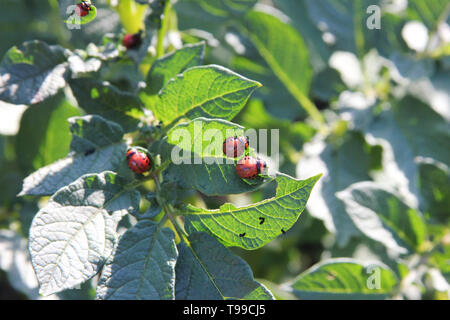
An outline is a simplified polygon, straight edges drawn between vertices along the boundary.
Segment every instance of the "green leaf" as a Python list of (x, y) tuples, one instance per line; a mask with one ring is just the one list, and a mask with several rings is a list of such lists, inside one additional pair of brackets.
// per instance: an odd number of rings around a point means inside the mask
[(198, 208), (189, 205), (184, 213), (186, 228), (190, 234), (195, 231), (204, 231), (216, 237), (220, 242), (226, 246), (237, 246), (249, 250), (256, 249), (266, 244), (291, 228), (294, 224), (305, 207), (310, 194), (314, 185), (319, 179), (321, 175), (314, 176), (306, 180), (297, 180), (288, 176), (278, 175), (276, 179), (278, 185), (274, 197), (248, 206), (237, 208), (229, 203), (224, 204), (218, 209), (214, 210), (210, 210)]
[(122, 140), (123, 132), (120, 126), (95, 115), (90, 115), (82, 117), (76, 117), (71, 119), (71, 129), (73, 136), (71, 146), (73, 148), (67, 157), (41, 168), (24, 179), (22, 190), (18, 196), (29, 195), (51, 195), (59, 189), (75, 180), (81, 176), (88, 173), (98, 173), (109, 170), (117, 170), (124, 161), (127, 148), (126, 144)]
[(337, 196), (344, 202), (348, 214), (360, 231), (370, 238), (381, 243), (388, 248), (403, 254), (408, 253), (408, 251), (420, 251), (420, 246), (425, 241), (426, 233), (426, 227), (421, 213), (408, 206), (394, 194), (382, 188), (379, 184), (372, 182), (360, 182), (352, 185), (345, 190), (338, 193)]
[(138, 98), (133, 94), (119, 90), (111, 84), (88, 78), (72, 79), (69, 84), (80, 107), (90, 114), (97, 114), (109, 120), (116, 122), (121, 125), (125, 132), (135, 131), (141, 115), (142, 104)]
[[(419, 20), (425, 24), (429, 31), (435, 31), (438, 26), (437, 25), (440, 21), (445, 21), (445, 15), (448, 17), (450, 13), (450, 6), (448, 1), (442, 0), (431, 0), (426, 3), (422, 1), (418, 0), (409, 0), (408, 3), (408, 7), (407, 12), (409, 19), (414, 20)], [(439, 18), (443, 18), (442, 20)]]
[(308, 14), (306, 1), (276, 0), (275, 0), (275, 4), (281, 8), (285, 14), (289, 16), (291, 20), (291, 24), (295, 27), (305, 40), (310, 53), (311, 63), (316, 70), (321, 70), (327, 66), (331, 51), (327, 44), (323, 41), (321, 32), (310, 18)]
[(297, 119), (304, 118), (306, 113), (302, 108), (298, 108), (298, 103), (278, 77), (273, 72), (261, 56), (257, 52), (256, 48), (250, 48), (245, 52), (249, 55), (248, 57), (238, 56), (233, 57), (231, 63), (231, 68), (237, 72), (257, 81), (263, 84), (261, 88), (255, 92), (254, 97), (262, 100), (267, 111), (274, 117), (286, 119)]
[[(450, 149), (440, 147), (446, 145), (450, 145), (450, 132), (448, 129), (448, 122), (441, 115), (437, 113), (427, 105), (414, 98), (407, 96), (398, 103), (393, 109), (397, 123), (403, 134), (409, 146), (416, 155), (433, 158), (450, 166)], [(428, 142), (433, 140), (433, 144)]]
[[(429, 259), (431, 265), (439, 269), (439, 270), (445, 278), (449, 284), (450, 282), (450, 246), (447, 244), (443, 244), (442, 247), (432, 253)], [(447, 232), (447, 236), (448, 238), (448, 234)]]
[(168, 132), (167, 139), (163, 140), (161, 145), (157, 152), (163, 154), (163, 158), (171, 159), (172, 163), (168, 169), (172, 178), (176, 176), (176, 180), (185, 188), (194, 188), (206, 195), (217, 195), (234, 194), (252, 191), (259, 187), (265, 180), (261, 178), (257, 179), (252, 184), (247, 183), (236, 174), (235, 167), (235, 160), (230, 158), (228, 160), (223, 153), (223, 143), (226, 138), (230, 136), (242, 136), (244, 133), (244, 128), (238, 125), (225, 120), (217, 119), (198, 118), (189, 122), (180, 124), (174, 127)]
[(113, 122), (105, 120), (98, 116), (94, 115), (87, 115), (89, 116), (75, 117), (69, 119), (71, 131), (73, 135), (70, 146), (71, 150), (77, 153), (83, 153), (96, 148), (110, 145), (122, 141), (123, 131), (119, 125)]
[(343, 137), (343, 141), (338, 145), (324, 142), (322, 136), (317, 136), (310, 142), (304, 145), (304, 156), (298, 161), (297, 168), (297, 177), (302, 179), (312, 174), (323, 172), (324, 176), (317, 184), (316, 190), (312, 195), (308, 204), (308, 212), (313, 216), (324, 221), (326, 228), (331, 232), (336, 234), (338, 244), (342, 246), (349, 242), (351, 237), (360, 235), (360, 233), (349, 218), (341, 201), (335, 197), (336, 192), (343, 190), (352, 184), (361, 181), (370, 180), (369, 171), (371, 167), (371, 156), (366, 147), (364, 139), (358, 133), (350, 132)]
[(312, 70), (310, 66), (308, 50), (302, 38), (294, 28), (277, 17), (267, 13), (256, 11), (251, 11), (246, 16), (245, 23), (251, 40), (267, 63), (298, 102), (306, 109), (308, 106), (306, 102), (312, 78)]
[[(156, 193), (152, 192), (149, 193), (145, 195), (145, 199), (149, 202), (147, 210), (143, 212), (136, 212), (136, 214), (134, 214), (135, 218), (139, 220), (153, 219), (155, 218), (162, 212), (162, 208), (158, 202), (156, 195)], [(164, 182), (161, 187), (163, 188), (164, 184)], [(173, 195), (173, 189), (172, 191), (171, 189), (172, 193)]]
[(242, 126), (220, 119), (197, 118), (189, 122), (179, 124), (171, 129), (167, 135), (167, 142), (172, 145), (176, 146), (180, 149), (193, 154), (198, 157), (212, 157), (225, 159), (226, 157), (223, 152), (223, 143), (227, 137), (242, 136), (244, 133), (244, 129)]
[(200, 164), (181, 164), (177, 165), (171, 164), (167, 170), (170, 171), (170, 180), (179, 182), (180, 185), (185, 188), (193, 188), (208, 196), (213, 196), (233, 194), (237, 194), (245, 192), (249, 192), (259, 188), (264, 181), (261, 177), (256, 179), (250, 183), (246, 182), (237, 175), (234, 164), (220, 164), (215, 162), (216, 158), (203, 158), (204, 161), (211, 161), (211, 165), (204, 162)]
[(345, 258), (339, 259), (332, 259), (324, 261), (312, 267), (301, 274), (290, 286), (293, 294), (302, 299), (383, 299), (392, 295), (398, 281), (394, 273), (386, 266), (378, 262), (374, 263), (362, 263), (352, 259)]
[[(404, 16), (389, 13), (389, 8), (384, 9), (390, 4), (377, 0), (362, 0), (358, 1), (338, 0), (323, 0), (321, 1), (306, 1), (306, 7), (309, 18), (324, 35), (327, 34), (333, 36), (333, 40), (328, 43), (331, 50), (338, 51), (349, 51), (361, 58), (368, 52), (375, 47), (383, 57), (389, 57), (392, 53), (397, 52), (407, 51), (408, 49), (401, 36), (401, 30), (404, 24)], [(380, 9), (381, 29), (368, 29), (368, 23), (375, 17), (373, 11), (368, 13), (367, 9), (372, 5), (376, 5)], [(300, 31), (301, 33), (308, 28), (305, 25)], [(298, 21), (293, 21), (294, 25), (300, 25)], [(276, 0), (283, 2), (289, 2), (289, 0)]]
[(69, 124), (66, 120), (67, 118), (81, 114), (80, 110), (74, 107), (65, 99), (63, 94), (61, 93), (29, 108), (23, 114), (20, 123), (20, 129), (17, 135), (15, 146), (16, 154), (20, 155), (17, 160), (23, 172), (27, 173), (49, 164), (67, 155), (70, 145), (70, 135)]
[(116, 227), (124, 214), (139, 210), (139, 193), (134, 190), (128, 190), (125, 181), (112, 172), (102, 172), (104, 173), (85, 175), (69, 185), (59, 190), (50, 199), (47, 205), (39, 211), (33, 221), (30, 231), (30, 250), (32, 261), (40, 286), (40, 294), (48, 295), (77, 285), (92, 277), (99, 271), (106, 259), (111, 253), (116, 240)]
[(347, 89), (347, 86), (343, 82), (339, 73), (336, 69), (330, 68), (328, 67), (319, 72), (315, 74), (312, 85), (312, 95), (317, 99), (321, 101), (331, 101), (338, 97), (339, 97), (340, 93)]
[(422, 197), (421, 206), (421, 210), (429, 214), (432, 220), (438, 221), (445, 225), (449, 225), (449, 219), (448, 208), (450, 208), (450, 172), (447, 166), (431, 159), (422, 158), (418, 161), (419, 177), (419, 189)]
[(254, 280), (252, 272), (249, 266), (241, 258), (234, 255), (213, 238), (203, 233), (193, 233), (188, 238), (189, 244), (182, 242), (178, 245), (179, 255), (176, 266), (176, 276), (175, 293), (176, 299), (187, 300), (216, 300), (235, 299), (266, 300), (273, 299), (273, 295), (262, 285)]
[[(309, 125), (301, 121), (295, 122), (291, 120), (279, 119), (272, 116), (266, 111), (262, 102), (256, 99), (252, 98), (247, 105), (244, 111), (239, 116), (239, 122), (248, 128), (259, 129), (268, 129), (268, 134), (267, 141), (271, 141), (273, 132), (271, 131), (272, 129), (279, 130), (279, 136), (284, 138), (279, 139), (279, 152), (286, 157), (285, 161), (283, 161), (280, 170), (285, 173), (295, 175), (296, 154), (297, 150), (302, 150), (304, 143), (310, 140), (315, 135), (315, 129)], [(272, 150), (269, 143), (267, 154), (272, 154)], [(258, 117), (253, 116), (257, 113)]]
[(254, 90), (262, 85), (256, 82), (243, 77), (223, 67), (215, 65), (195, 67), (186, 70), (183, 74), (178, 76), (167, 83), (160, 93), (160, 102), (155, 105), (153, 109), (155, 116), (165, 124), (169, 124), (174, 121), (182, 117), (186, 117), (190, 119), (204, 116), (210, 118), (221, 118), (227, 120), (231, 120), (243, 107)]
[(319, 29), (332, 34), (335, 38), (333, 45), (334, 50), (349, 51), (362, 56), (364, 47), (364, 32), (369, 35), (373, 30), (368, 30), (366, 21), (369, 16), (366, 11), (370, 5), (378, 5), (380, 8), (380, 0), (374, 0), (351, 1), (345, 0), (323, 0), (321, 1), (307, 1), (307, 7), (310, 18), (316, 25)]
[(219, 0), (209, 0), (211, 1), (193, 0), (196, 2), (204, 9), (208, 12), (214, 15), (221, 17), (240, 16), (244, 14), (249, 10), (256, 4), (257, 0), (225, 0), (227, 1)]
[(170, 53), (158, 59), (153, 63), (146, 80), (147, 86), (145, 93), (152, 95), (156, 95), (159, 91), (168, 81), (189, 68), (201, 65), (203, 62), (205, 47), (205, 43), (203, 42), (193, 44), (188, 44), (180, 49)]
[(26, 42), (19, 47), (14, 46), (9, 50), (3, 58), (0, 64), (0, 99), (14, 104), (33, 104), (41, 102), (47, 98), (56, 94), (62, 88), (66, 85), (67, 73), (67, 57), (70, 51), (59, 46), (50, 46), (43, 42), (37, 40)]
[(48, 9), (48, 6), (43, 6), (35, 5), (39, 2), (2, 1), (2, 14), (0, 18), (0, 24), (2, 27), (2, 31), (0, 34), (0, 56), (2, 56), (13, 46), (33, 38), (42, 38), (43, 33), (53, 36), (52, 31), (57, 31), (48, 29), (44, 31), (40, 28), (36, 28), (36, 17), (39, 17), (40, 21), (48, 21), (53, 11)]
[[(450, 70), (450, 65), (448, 67), (437, 69), (429, 80), (422, 79), (422, 81), (414, 82), (409, 86), (409, 90), (410, 94), (427, 104), (438, 114), (448, 121), (450, 121), (450, 97), (446, 93), (450, 91), (450, 79), (447, 75), (448, 70)], [(448, 62), (450, 62), (450, 57), (447, 57)], [(442, 62), (446, 61), (444, 58)]]
[[(229, 17), (219, 17), (205, 10), (202, 6), (206, 1), (190, 0), (184, 0), (182, 1), (173, 2), (173, 8), (177, 15), (177, 23), (179, 30), (188, 30), (192, 29), (203, 30), (207, 30), (210, 35), (206, 36), (210, 39), (221, 37), (226, 31), (225, 23), (229, 20)], [(197, 37), (194, 41), (198, 41)], [(214, 34), (214, 37), (209, 36)], [(200, 37), (206, 39), (206, 38)]]
[(97, 299), (139, 300), (160, 299), (175, 299), (175, 265), (178, 254), (176, 247), (172, 230), (148, 220), (143, 220), (124, 233), (120, 239), (114, 252), (108, 260), (103, 269), (97, 288)]
[(420, 58), (416, 57), (412, 54), (404, 54), (396, 52), (391, 54), (389, 58), (392, 63), (391, 72), (396, 75), (394, 79), (399, 82), (419, 81), (424, 78), (430, 78), (435, 72), (435, 68), (434, 61), (429, 58)]
[(383, 148), (383, 170), (378, 175), (377, 181), (383, 182), (398, 191), (403, 200), (415, 208), (419, 204), (418, 199), (419, 192), (417, 187), (418, 179), (418, 169), (415, 158), (420, 156), (436, 160), (450, 166), (450, 150), (441, 146), (450, 144), (450, 132), (448, 128), (448, 121), (427, 105), (410, 96), (406, 96), (389, 109), (384, 110), (371, 120), (369, 125), (363, 130), (371, 140), (371, 144), (380, 144)]
[(170, 53), (156, 60), (152, 65), (152, 67), (149, 72), (146, 79), (147, 86), (144, 90), (140, 92), (139, 96), (147, 108), (152, 110), (156, 104), (160, 103), (158, 93), (167, 83), (171, 79), (183, 72), (188, 68), (201, 65), (203, 62), (205, 46), (204, 42), (193, 44), (189, 44), (180, 49)]

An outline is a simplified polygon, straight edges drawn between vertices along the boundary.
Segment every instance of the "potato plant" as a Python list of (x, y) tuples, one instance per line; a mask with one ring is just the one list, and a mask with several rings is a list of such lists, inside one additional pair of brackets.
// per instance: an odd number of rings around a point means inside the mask
[[(9, 298), (211, 300), (241, 299), (258, 300), (285, 299), (448, 299), (450, 246), (449, 204), (450, 125), (449, 28), (450, 5), (445, 1), (409, 0), (406, 6), (385, 1), (349, 0), (228, 0), (128, 0), (108, 1), (49, 0), (47, 5), (34, 1), (5, 1), (0, 20), (7, 27), (8, 38), (0, 43), (0, 182), (0, 299)], [(23, 18), (22, 29), (13, 27)], [(21, 12), (15, 23), (7, 21)], [(37, 20), (47, 21), (37, 28)]]

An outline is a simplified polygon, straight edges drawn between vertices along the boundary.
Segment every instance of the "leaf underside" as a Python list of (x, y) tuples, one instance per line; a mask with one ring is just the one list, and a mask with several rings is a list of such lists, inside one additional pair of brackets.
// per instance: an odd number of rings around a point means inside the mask
[(184, 213), (187, 232), (201, 231), (206, 232), (217, 238), (220, 242), (226, 246), (237, 246), (246, 249), (256, 249), (266, 244), (285, 232), (292, 227), (305, 207), (310, 194), (314, 185), (319, 179), (321, 175), (318, 175), (305, 180), (297, 180), (284, 175), (279, 175), (275, 178), (278, 184), (275, 197), (245, 207), (237, 208), (228, 203), (223, 205), (218, 210), (208, 210), (194, 207), (189, 205)]

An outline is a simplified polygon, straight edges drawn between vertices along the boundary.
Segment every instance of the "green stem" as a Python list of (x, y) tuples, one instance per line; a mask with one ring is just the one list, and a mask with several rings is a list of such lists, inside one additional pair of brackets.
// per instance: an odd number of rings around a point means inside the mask
[(181, 239), (183, 239), (184, 242), (189, 243), (188, 239), (188, 235), (177, 219), (177, 217), (174, 217), (170, 209), (168, 213), (167, 211), (167, 215), (172, 223), (176, 229), (178, 234), (179, 234)]
[(144, 19), (147, 6), (142, 4), (137, 3), (133, 0), (120, 0), (118, 4), (115, 8), (119, 15), (122, 25), (128, 34), (129, 33), (134, 34), (140, 31), (145, 29)]
[(187, 239), (188, 235), (180, 225), (176, 219), (173, 214), (173, 211), (171, 206), (166, 204), (161, 198), (161, 187), (160, 183), (159, 174), (154, 173), (156, 174), (152, 174), (155, 184), (156, 193), (157, 197), (157, 200), (159, 204), (163, 209), (166, 215), (172, 223), (175, 228), (179, 238), (188, 243)]
[[(308, 97), (298, 90), (295, 90), (299, 92), (297, 92), (293, 93), (296, 98), (311, 117), (311, 118), (315, 120), (322, 125), (325, 124), (325, 119), (316, 106)], [(293, 92), (293, 90), (290, 91)]]
[(353, 9), (354, 13), (353, 18), (353, 22), (355, 42), (355, 46), (357, 55), (359, 60), (362, 61), (364, 56), (364, 45), (365, 47), (364, 38), (364, 34), (363, 29), (365, 26), (363, 22), (364, 20), (364, 9), (362, 5), (357, 1), (353, 3)]
[(168, 25), (168, 17), (171, 7), (170, 0), (167, 0), (164, 8), (160, 30), (159, 28), (157, 36), (156, 54), (156, 58), (159, 58), (164, 55), (164, 39), (167, 31)]
[(173, 208), (162, 201), (159, 195), (160, 195), (161, 188), (159, 178), (157, 175), (153, 175), (154, 179), (157, 196), (158, 203), (162, 206), (166, 216), (167, 216), (173, 225), (178, 236), (191, 251), (192, 254), (206, 274), (211, 282), (213, 284), (217, 291), (222, 297), (225, 301), (225, 296), (217, 285), (214, 279), (202, 262), (201, 260), (192, 246), (188, 238), (188, 234), (186, 232), (179, 223), (177, 219), (173, 214)]
[(318, 122), (321, 126), (325, 126), (325, 119), (314, 103), (310, 100), (306, 94), (300, 90), (297, 86), (290, 78), (279, 64), (274, 57), (257, 38), (249, 34), (250, 39), (255, 43), (261, 54), (271, 68), (288, 90), (304, 109), (308, 113), (311, 118)]

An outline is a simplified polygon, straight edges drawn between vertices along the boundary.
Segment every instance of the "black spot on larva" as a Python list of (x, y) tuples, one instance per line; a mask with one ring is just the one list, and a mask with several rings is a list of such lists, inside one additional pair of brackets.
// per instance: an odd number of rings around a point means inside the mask
[(84, 156), (87, 156), (95, 152), (95, 148), (91, 148), (93, 149), (88, 149), (88, 150), (84, 152)]
[(247, 233), (243, 233), (239, 234), (240, 237), (244, 237), (246, 234)]
[(265, 218), (263, 217), (259, 217), (260, 223), (258, 224), (262, 225), (265, 221)]

